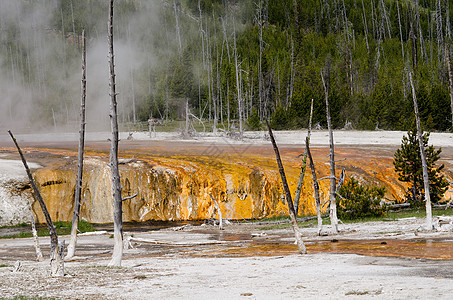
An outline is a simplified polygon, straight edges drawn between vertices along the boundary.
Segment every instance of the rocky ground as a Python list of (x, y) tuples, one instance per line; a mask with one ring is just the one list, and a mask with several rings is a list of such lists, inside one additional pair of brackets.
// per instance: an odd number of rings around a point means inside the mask
[[(316, 227), (302, 228), (308, 251), (308, 255), (299, 255), (289, 228), (267, 230), (271, 224), (231, 224), (221, 231), (215, 226), (187, 226), (150, 231), (130, 231), (126, 234), (132, 247), (124, 252), (122, 268), (107, 267), (113, 246), (113, 239), (109, 238), (111, 233), (80, 236), (76, 259), (65, 262), (65, 277), (48, 277), (49, 261), (34, 262), (33, 239), (0, 239), (0, 296), (6, 298), (20, 295), (70, 299), (288, 299), (350, 298), (397, 299), (450, 299), (453, 294), (453, 234), (449, 232), (428, 232), (421, 230), (422, 219), (411, 218), (394, 221), (362, 223), (340, 225), (341, 234), (318, 236)], [(48, 256), (49, 238), (39, 238), (45, 255)]]

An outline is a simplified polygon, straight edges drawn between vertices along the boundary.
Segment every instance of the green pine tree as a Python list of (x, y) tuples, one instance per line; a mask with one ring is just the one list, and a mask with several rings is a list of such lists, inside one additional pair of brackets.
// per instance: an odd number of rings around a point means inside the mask
[[(402, 140), (401, 148), (396, 151), (394, 155), (394, 166), (395, 170), (398, 174), (398, 179), (403, 182), (408, 182), (410, 186), (406, 195), (406, 200), (410, 202), (412, 206), (417, 207), (422, 206), (424, 202), (423, 172), (420, 151), (419, 142), (417, 136), (416, 130), (409, 130), (407, 134)], [(448, 183), (444, 176), (440, 173), (444, 167), (443, 164), (437, 167), (435, 164), (440, 159), (441, 148), (436, 150), (432, 145), (428, 146), (429, 133), (423, 134), (423, 144), (425, 149), (430, 185), (430, 194), (432, 203), (436, 203), (441, 199), (448, 188)]]

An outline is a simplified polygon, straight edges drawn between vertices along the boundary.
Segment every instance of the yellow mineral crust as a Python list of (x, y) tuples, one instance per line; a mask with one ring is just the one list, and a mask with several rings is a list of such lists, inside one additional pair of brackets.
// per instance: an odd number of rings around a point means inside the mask
[[(271, 146), (258, 145), (236, 149), (229, 146), (218, 146), (215, 153), (207, 153), (202, 145), (171, 144), (167, 147), (160, 146), (148, 147), (141, 145), (131, 144), (120, 151), (121, 158), (127, 159), (120, 167), (123, 198), (137, 194), (135, 198), (123, 202), (123, 221), (172, 220), (197, 220), (217, 217), (216, 207), (210, 196), (211, 195), (217, 200), (224, 218), (238, 219), (261, 218), (288, 214), (288, 210), (275, 159)], [(76, 152), (65, 149), (32, 149), (40, 153), (60, 156), (56, 160), (49, 158), (46, 166), (33, 172), (53, 220), (71, 221), (72, 216), (76, 171)], [(336, 148), (337, 176), (345, 168), (347, 177), (354, 177), (364, 184), (375, 186), (385, 186), (387, 190), (386, 198), (400, 201), (404, 195), (405, 186), (399, 181), (393, 170), (392, 160), (393, 152), (371, 148), (361, 149), (350, 147)], [(81, 217), (92, 223), (112, 222), (113, 208), (108, 152), (104, 147), (92, 147), (87, 149), (83, 176)], [(282, 158), (293, 198), (297, 186), (302, 160), (303, 147), (288, 146), (281, 148)], [(325, 202), (329, 196), (329, 162), (328, 147), (313, 147), (312, 152), (315, 162), (318, 179), (325, 178), (319, 182), (321, 201)], [(316, 209), (314, 203), (311, 170), (307, 168), (300, 198), (299, 215), (316, 214)], [(32, 205), (41, 223), (45, 221), (37, 202)]]

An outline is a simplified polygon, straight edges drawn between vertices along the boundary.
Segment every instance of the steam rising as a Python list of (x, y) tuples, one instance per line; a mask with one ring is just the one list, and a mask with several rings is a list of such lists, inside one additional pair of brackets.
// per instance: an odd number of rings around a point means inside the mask
[[(48, 0), (44, 1), (0, 0), (0, 108), (0, 130), (5, 131), (9, 129), (19, 132), (31, 132), (39, 130), (77, 131), (78, 125), (80, 98), (81, 60), (79, 28), (75, 28), (76, 33), (72, 32), (72, 20), (68, 20), (67, 4), (72, 3), (75, 8), (83, 2), (86, 7), (81, 16), (77, 15), (80, 24), (89, 24), (87, 46), (87, 131), (109, 129), (108, 115), (109, 107), (108, 83), (107, 10), (102, 10), (106, 3), (94, 1), (66, 1)], [(159, 69), (159, 64), (168, 64), (162, 56), (168, 57), (168, 45), (162, 37), (163, 28), (159, 17), (165, 9), (160, 1), (116, 1), (115, 20), (115, 56), (120, 122), (132, 121), (132, 101), (135, 100), (137, 106), (142, 101), (149, 101), (153, 94), (154, 84), (151, 80), (153, 70)], [(121, 5), (129, 6), (129, 13), (122, 13)], [(70, 24), (70, 31), (62, 24)]]

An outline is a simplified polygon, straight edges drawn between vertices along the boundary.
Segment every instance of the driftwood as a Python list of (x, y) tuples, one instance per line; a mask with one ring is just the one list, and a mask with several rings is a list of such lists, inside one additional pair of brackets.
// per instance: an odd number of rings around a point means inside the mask
[(76, 185), (73, 214), (71, 233), (70, 244), (69, 242), (66, 258), (70, 258), (74, 256), (77, 239), (77, 234), (81, 200), (82, 185), (83, 167), (84, 148), (85, 134), (85, 111), (86, 89), (86, 40), (85, 29), (82, 32), (82, 69), (81, 92), (80, 128), (79, 137), (78, 157)]
[(433, 229), (432, 212), (430, 194), (429, 179), (427, 163), (426, 159), (426, 155), (423, 142), (423, 135), (421, 127), (417, 102), (413, 81), (411, 72), (409, 73), (409, 77), (411, 85), (412, 91), (412, 95), (414, 104), (414, 108), (416, 120), (417, 130), (421, 157), (423, 172), (424, 187), (426, 210), (426, 226), (428, 230)]
[(276, 158), (277, 163), (281, 177), (282, 182), (286, 196), (286, 201), (288, 205), (290, 218), (291, 218), (291, 222), (299, 252), (301, 254), (306, 254), (306, 248), (302, 240), (302, 237), (297, 222), (297, 216), (296, 216), (288, 184), (286, 178), (285, 172), (281, 160), (277, 144), (276, 144), (268, 119), (266, 122), (268, 129), (270, 138), (272, 143)]
[(122, 198), (122, 201), (126, 201), (134, 198), (137, 197), (138, 193), (134, 193), (136, 194), (126, 197)]
[[(284, 219), (286, 220), (267, 221), (249, 222), (242, 222), (235, 224), (238, 225), (248, 225), (252, 224), (257, 225), (262, 225), (281, 224), (286, 224), (291, 222), (291, 218), (290, 220)], [(299, 222), (303, 222), (315, 219), (317, 219), (317, 216), (310, 216), (306, 217), (298, 218), (296, 220)], [(328, 215), (322, 215), (322, 218), (324, 218), (328, 217)]]
[(110, 81), (109, 85), (110, 89), (110, 116), (112, 135), (110, 153), (110, 165), (112, 182), (113, 196), (113, 203), (114, 209), (113, 213), (114, 227), (114, 248), (112, 258), (108, 266), (121, 266), (121, 263), (123, 251), (123, 235), (122, 212), (121, 184), (118, 163), (118, 132), (116, 91), (114, 63), (113, 31), (113, 14), (114, 0), (110, 0), (109, 9), (108, 36), (109, 48), (109, 61)]
[(118, 162), (119, 165), (125, 165), (136, 161), (134, 154), (133, 157), (129, 159), (119, 159)]
[(219, 229), (221, 230), (225, 229), (223, 227), (223, 220), (222, 215), (219, 204), (211, 194), (209, 194), (210, 197), (214, 202), (216, 206), (219, 217)]
[(408, 208), (410, 207), (410, 203), (401, 203), (397, 204), (393, 204), (384, 206), (389, 209), (395, 209)]
[[(47, 223), (47, 229), (48, 227), (51, 242), (50, 245), (50, 262), (51, 276), (64, 276), (64, 262), (62, 258), (63, 253), (59, 252), (61, 248), (58, 243), (58, 236), (50, 215), (48, 211), (45, 203), (34, 180), (25, 158), (18, 144), (11, 131), (7, 130), (12, 139), (18, 151), (24, 166), (31, 185), (33, 189), (33, 193), (40, 205)], [(64, 250), (64, 243), (63, 248)]]
[(132, 243), (138, 243), (151, 244), (162, 245), (177, 246), (181, 247), (182, 246), (189, 246), (202, 245), (223, 244), (230, 244), (233, 242), (229, 241), (220, 241), (214, 240), (199, 242), (180, 242), (166, 241), (151, 239), (138, 238), (134, 237), (130, 237), (128, 240)]

